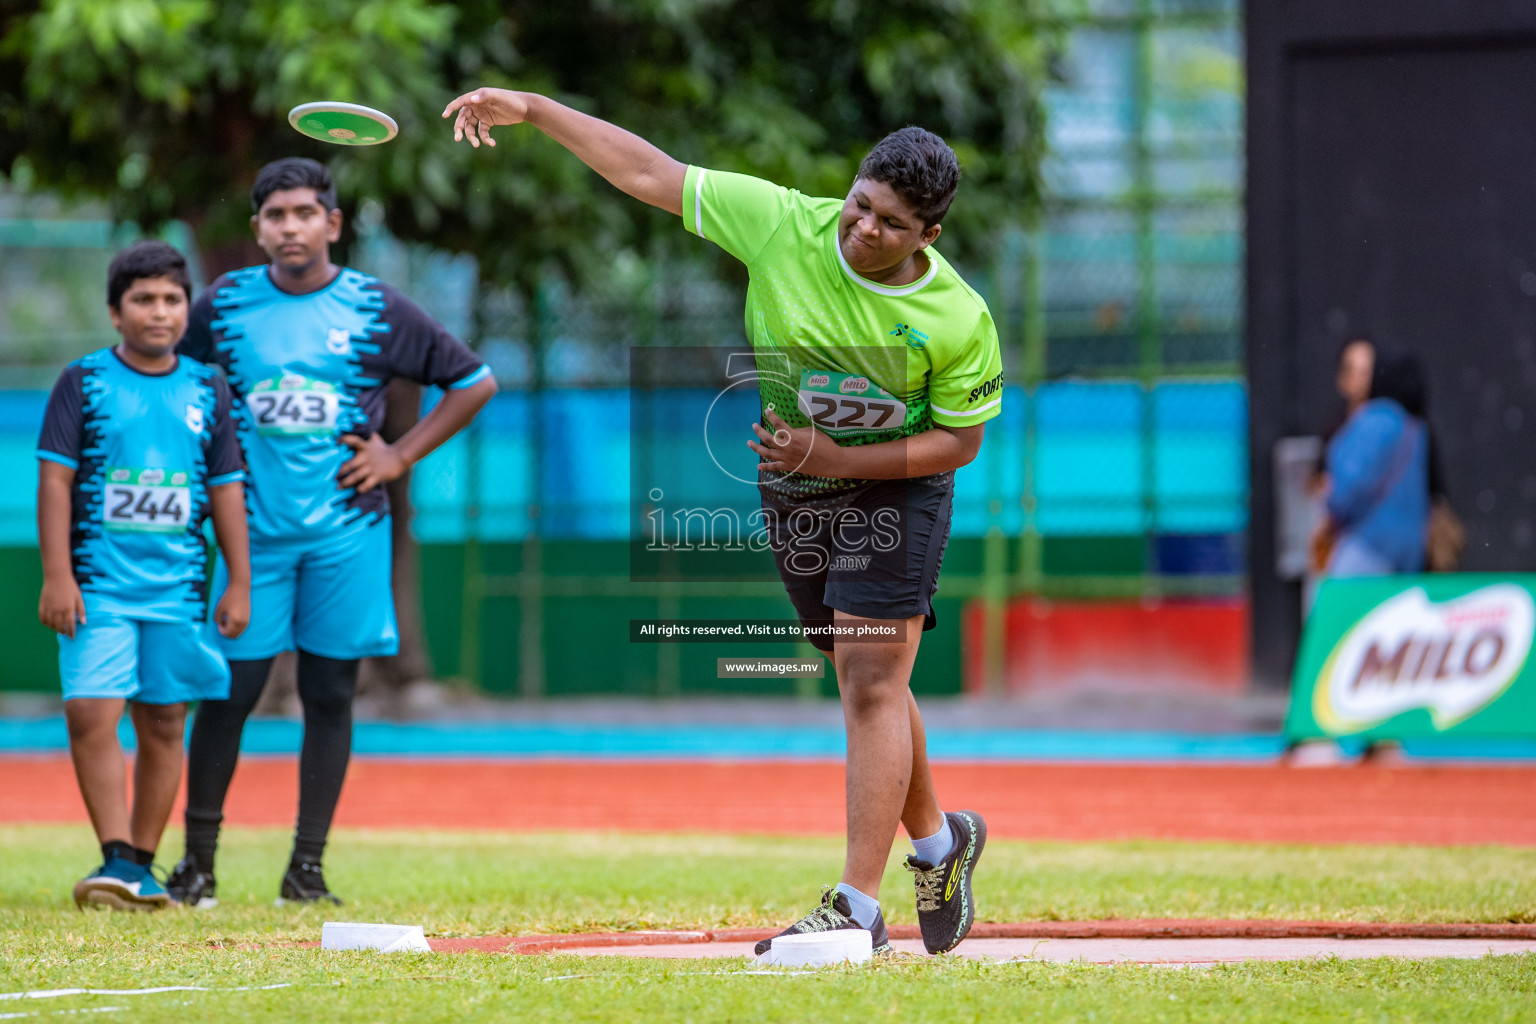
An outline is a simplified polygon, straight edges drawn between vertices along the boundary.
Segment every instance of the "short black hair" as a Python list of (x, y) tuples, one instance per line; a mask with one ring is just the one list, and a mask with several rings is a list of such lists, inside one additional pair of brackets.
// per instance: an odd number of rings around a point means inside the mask
[(180, 252), (164, 241), (146, 240), (134, 243), (116, 254), (108, 267), (108, 304), (113, 309), (118, 309), (123, 295), (140, 279), (167, 278), (181, 287), (190, 303), (192, 287), (186, 261)]
[(865, 156), (858, 170), (858, 178), (887, 184), (914, 210), (927, 227), (940, 222), (946, 214), (957, 190), (961, 175), (958, 160), (954, 152), (941, 137), (920, 127), (910, 126), (890, 133)]
[(1423, 363), (1416, 353), (1399, 345), (1377, 346), (1370, 392), (1370, 398), (1388, 398), (1394, 400), (1410, 415), (1422, 418), (1426, 415), (1428, 398), (1426, 376)]
[(276, 191), (298, 188), (310, 188), (314, 190), (318, 201), (328, 213), (338, 206), (334, 182), (327, 168), (317, 161), (307, 158), (292, 157), (275, 160), (261, 168), (252, 187), (251, 198), (253, 212), (259, 212), (263, 203)]

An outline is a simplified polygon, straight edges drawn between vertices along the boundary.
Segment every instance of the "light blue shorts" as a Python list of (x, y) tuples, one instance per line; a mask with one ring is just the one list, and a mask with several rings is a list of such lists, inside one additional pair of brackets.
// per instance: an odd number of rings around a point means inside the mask
[[(250, 626), (236, 639), (217, 638), (222, 652), (232, 661), (266, 659), (286, 650), (297, 649), (338, 660), (391, 655), (398, 652), (398, 637), (391, 581), (392, 548), (390, 518), (386, 517), (371, 525), (357, 524), (318, 539), (276, 541), (251, 537), (252, 586)], [(221, 596), (227, 586), (228, 572), (220, 557), (211, 593)]]
[(97, 611), (88, 613), (88, 622), (77, 625), (75, 638), (59, 635), (61, 679), (64, 699), (123, 699), (146, 704), (173, 704), (191, 701), (228, 699), (231, 674), (227, 663), (215, 644), (216, 630), (209, 624), (190, 621), (152, 621)]

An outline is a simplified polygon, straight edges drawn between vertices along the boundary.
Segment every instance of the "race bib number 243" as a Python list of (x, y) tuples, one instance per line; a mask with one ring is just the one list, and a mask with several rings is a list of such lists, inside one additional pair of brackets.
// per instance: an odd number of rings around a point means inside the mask
[(298, 374), (286, 374), (279, 378), (263, 380), (253, 386), (246, 399), (257, 432), (263, 435), (329, 435), (335, 432), (339, 407), (338, 389), (330, 382), (312, 379)]

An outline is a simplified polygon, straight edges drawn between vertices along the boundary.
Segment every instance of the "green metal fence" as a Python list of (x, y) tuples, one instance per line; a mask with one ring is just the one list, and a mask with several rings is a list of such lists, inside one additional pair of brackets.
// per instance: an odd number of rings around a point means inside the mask
[[(976, 501), (948, 559), (941, 592), (947, 617), (980, 598), (988, 677), (1000, 679), (1003, 610), (1010, 596), (1150, 597), (1241, 592), (1241, 559), (1169, 568), (1167, 539), (1198, 535), (1200, 519), (1171, 515), (1169, 500), (1206, 501), (1173, 477), (1192, 447), (1240, 436), (1229, 423), (1182, 442), (1162, 396), (1171, 382), (1241, 382), (1242, 94), (1240, 9), (1232, 1), (1096, 0), (1055, 25), (1063, 42), (1046, 95), (1049, 139), (1045, 207), (1008, 234), (993, 266), (964, 268), (995, 311), (1009, 380), (1022, 388), (1023, 421), (987, 437), (996, 485)], [(528, 695), (568, 692), (569, 672), (555, 669), (579, 635), (561, 625), (574, 607), (604, 607), (611, 616), (671, 616), (730, 606), (738, 614), (781, 617), (788, 612), (777, 583), (632, 584), (619, 544), (554, 537), (547, 495), (528, 493), (510, 514), (490, 492), (508, 467), (485, 454), (501, 442), (484, 430), (474, 430), (419, 470), (428, 624), (440, 672)], [(375, 207), (363, 204), (353, 262), (415, 296), (454, 330), (475, 343), (510, 392), (625, 386), (630, 345), (727, 344), (741, 338), (741, 296), (696, 265), (621, 268), (613, 294), (571, 295), (553, 280), (532, 303), (478, 285), (473, 260), (401, 245), (388, 238)], [(0, 389), (47, 389), (62, 362), (113, 339), (101, 308), (102, 279), (112, 248), (128, 238), (89, 210), (66, 211), (49, 197), (0, 193)], [(1136, 390), (1120, 397), (1140, 420), (1125, 445), (1063, 449), (1046, 398), (1075, 379)], [(691, 691), (693, 653), (660, 646), (608, 652), (619, 688), (665, 695)], [(1132, 481), (1123, 494), (1072, 491), (1059, 475), (1065, 451), (1099, 451), (1098, 476)], [(926, 677), (937, 690), (959, 687), (959, 640), (925, 644)], [(540, 482), (539, 460), (552, 457), (535, 433), (517, 470)], [(1051, 511), (1069, 500), (1110, 510), (1072, 525)], [(14, 498), (0, 513), (16, 545), (31, 511)], [(0, 442), (0, 457), (30, 458), (30, 428)], [(497, 533), (495, 518), (520, 515), (531, 528)], [(445, 535), (425, 529), (446, 514), (463, 520)], [(1211, 535), (1239, 539), (1243, 523), (1226, 521)], [(434, 494), (458, 493), (453, 506), (435, 507)]]
[[(1165, 572), (1156, 555), (1158, 482), (1168, 473), (1152, 389), (1167, 380), (1241, 380), (1242, 33), (1233, 3), (1102, 3), (1057, 25), (1065, 42), (1046, 101), (1050, 112), (1047, 202), (1036, 223), (1011, 233), (995, 266), (970, 269), (969, 277), (988, 298), (1000, 326), (1008, 375), (1033, 398), (1042, 385), (1072, 377), (1135, 382), (1144, 389), (1139, 455), (1129, 471), (1142, 477), (1146, 513), (1131, 533), (1053, 536), (1037, 519), (1041, 434), (1032, 406), (1015, 453), (1021, 466), (1020, 484), (988, 501), (991, 521), (970, 541), (976, 551), (945, 570), (945, 599), (983, 601), (988, 679), (1000, 680), (1003, 608), (1012, 595), (1152, 598), (1190, 594), (1237, 594), (1242, 586), (1241, 556), (1210, 571)], [(571, 305), (554, 289), (530, 307), (509, 297), (484, 310), (481, 345), (506, 385), (535, 388), (554, 382), (622, 386), (623, 361), (590, 357), (608, 346), (635, 344), (725, 344), (740, 338), (740, 298), (714, 282), (658, 272), (619, 303)], [(513, 571), (487, 572), (478, 538), (466, 544), (460, 650), (478, 658), (486, 601), (518, 604), (520, 689), (530, 696), (548, 686), (545, 607), (548, 599), (636, 599), (641, 613), (672, 617), (688, 599), (776, 597), (776, 584), (637, 584), (620, 578), (621, 560), (599, 574), (550, 576), (541, 549), (543, 531), (535, 526), (519, 541)], [(679, 653), (665, 646), (653, 652), (655, 693), (680, 693)], [(1015, 504), (1023, 508), (1023, 527), (1009, 525)], [(477, 517), (485, 511), (478, 495), (468, 501)], [(479, 458), (470, 457), (471, 472), (488, 472)]]

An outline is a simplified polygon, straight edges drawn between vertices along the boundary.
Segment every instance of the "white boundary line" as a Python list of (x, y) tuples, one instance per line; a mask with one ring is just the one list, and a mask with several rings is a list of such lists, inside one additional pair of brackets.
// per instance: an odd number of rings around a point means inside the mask
[(293, 983), (278, 983), (264, 986), (244, 986), (224, 988), (197, 986), (169, 986), (135, 989), (93, 989), (85, 988), (46, 990), (35, 990), (5, 993), (0, 993), (0, 1000), (43, 999), (83, 995), (144, 995), (174, 992), (255, 991), (260, 991), (293, 987)]
[[(126, 1006), (109, 1006), (104, 1007), (49, 1011), (46, 1015), (52, 1016), (72, 1014), (117, 1012), (130, 1009)], [(41, 1010), (32, 1012), (10, 1013), (0, 1014), (0, 1020), (37, 1017), (45, 1015)]]

